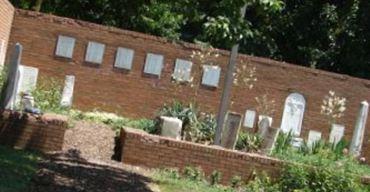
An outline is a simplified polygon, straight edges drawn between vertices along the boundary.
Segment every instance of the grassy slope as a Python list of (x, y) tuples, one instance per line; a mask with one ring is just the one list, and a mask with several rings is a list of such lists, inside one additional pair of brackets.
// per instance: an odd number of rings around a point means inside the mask
[(0, 146), (0, 192), (10, 192), (23, 191), (29, 184), (33, 175), (37, 172), (37, 162), (41, 157), (33, 153), (20, 150), (15, 150), (4, 146)]

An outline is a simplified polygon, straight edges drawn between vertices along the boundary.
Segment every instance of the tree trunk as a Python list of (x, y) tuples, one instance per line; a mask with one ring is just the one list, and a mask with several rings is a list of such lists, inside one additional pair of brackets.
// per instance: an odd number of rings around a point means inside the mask
[(35, 0), (33, 4), (34, 4), (31, 9), (34, 11), (39, 12), (41, 9), (41, 5), (42, 7), (43, 0)]

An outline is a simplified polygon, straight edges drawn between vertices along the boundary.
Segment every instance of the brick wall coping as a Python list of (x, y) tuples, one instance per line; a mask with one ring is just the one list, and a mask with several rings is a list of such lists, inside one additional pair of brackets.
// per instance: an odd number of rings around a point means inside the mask
[(51, 125), (67, 126), (68, 124), (68, 118), (65, 116), (56, 114), (48, 113), (44, 114), (40, 117), (38, 117), (25, 113), (21, 113), (17, 111), (5, 110), (0, 113), (1, 120), (2, 119), (27, 119), (28, 122), (39, 123)]
[(126, 127), (124, 127), (121, 132), (121, 134), (125, 134), (125, 136), (134, 139), (140, 139), (142, 141), (150, 143), (154, 145), (161, 145), (165, 144), (171, 146), (183, 149), (190, 149), (193, 151), (198, 151), (219, 156), (228, 157), (237, 159), (248, 160), (252, 160), (259, 163), (264, 164), (282, 165), (284, 162), (278, 159), (258, 154), (254, 153), (250, 153), (242, 152), (234, 150), (227, 149), (217, 146), (209, 145), (205, 145), (197, 143), (169, 138), (157, 135), (153, 135), (145, 132), (144, 131)]
[[(140, 38), (144, 39), (151, 40), (163, 43), (170, 43), (176, 47), (181, 47), (188, 50), (201, 49), (198, 45), (182, 41), (178, 41), (174, 42), (162, 37), (155, 36), (133, 31), (126, 30), (114, 27), (101, 25), (85, 21), (63, 17), (56, 16), (54, 15), (31, 11), (28, 10), (16, 9), (15, 14), (16, 15), (27, 17), (31, 17), (48, 22), (65, 25), (69, 25), (72, 27), (85, 27), (90, 29), (93, 31), (105, 31), (121, 35), (126, 35), (131, 36), (135, 38)], [(335, 79), (339, 79), (344, 81), (349, 80), (353, 80), (364, 84), (365, 86), (370, 88), (370, 80), (363, 79), (343, 74), (334, 73), (316, 69), (300, 66), (285, 62), (278, 61), (266, 58), (259, 57), (242, 54), (239, 54), (240, 58), (248, 60), (264, 65), (268, 65), (274, 67), (279, 67), (284, 69), (288, 68), (294, 70), (298, 70), (315, 75), (322, 75), (330, 77)], [(226, 50), (222, 50), (218, 49), (222, 55), (228, 56), (230, 52)]]
[(13, 11), (15, 9), (13, 5), (11, 4), (9, 0), (5, 0), (0, 2), (5, 3), (9, 8), (10, 6)]

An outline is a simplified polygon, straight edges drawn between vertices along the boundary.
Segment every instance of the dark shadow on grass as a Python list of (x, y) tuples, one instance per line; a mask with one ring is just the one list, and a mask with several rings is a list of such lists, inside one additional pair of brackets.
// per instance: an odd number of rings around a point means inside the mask
[(90, 192), (124, 192), (128, 191), (147, 192), (153, 191), (146, 185), (151, 182), (150, 178), (115, 167), (88, 162), (79, 156), (79, 151), (73, 150), (65, 154), (57, 154), (49, 156), (48, 159), (40, 163), (40, 170), (37, 175), (33, 180), (33, 185), (29, 191), (36, 192), (79, 192), (83, 191)]

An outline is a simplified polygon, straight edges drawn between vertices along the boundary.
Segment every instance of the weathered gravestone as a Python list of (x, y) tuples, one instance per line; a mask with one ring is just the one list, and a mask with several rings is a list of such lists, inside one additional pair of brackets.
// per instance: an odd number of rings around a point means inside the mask
[(181, 136), (182, 124), (183, 123), (180, 119), (173, 117), (161, 116), (162, 123), (161, 130), (161, 135), (167, 137), (174, 138), (178, 140), (181, 140)]
[(258, 126), (258, 134), (263, 138), (262, 147), (261, 145), (262, 152), (266, 154), (270, 154), (271, 153), (277, 138), (280, 131), (280, 129), (273, 128), (270, 126), (270, 122), (268, 118), (265, 118), (261, 120)]
[(256, 116), (256, 111), (252, 110), (246, 110), (244, 120), (243, 126), (249, 128), (254, 128), (255, 124)]
[(363, 101), (362, 103), (361, 101), (360, 109), (357, 118), (354, 131), (353, 136), (350, 147), (350, 153), (356, 156), (360, 155), (363, 141), (366, 127), (366, 123), (368, 114), (368, 111), (369, 105), (367, 101)]
[(66, 107), (71, 107), (72, 105), (73, 95), (75, 79), (75, 76), (71, 75), (67, 75), (65, 78), (65, 85), (63, 89), (61, 101), (61, 106)]
[(221, 142), (221, 146), (225, 148), (232, 149), (235, 147), (239, 131), (239, 130), (241, 126), (242, 115), (237, 113), (232, 112), (228, 112), (226, 122), (223, 130)]
[(303, 96), (301, 94), (297, 93), (291, 93), (287, 98), (285, 102), (285, 105), (281, 124), (280, 129), (285, 133), (287, 133), (291, 131), (295, 136), (299, 136), (301, 131), (302, 124), (305, 108), (305, 100)]
[(344, 125), (336, 124), (332, 124), (331, 130), (329, 138), (329, 142), (334, 144), (335, 146), (343, 137), (345, 128)]
[(17, 43), (14, 48), (11, 54), (10, 62), (8, 68), (7, 76), (7, 80), (4, 87), (5, 87), (5, 91), (2, 91), (2, 97), (3, 99), (1, 105), (2, 108), (13, 110), (15, 107), (15, 98), (16, 96), (18, 83), (20, 74), (19, 73), (19, 68), (21, 61), (22, 52), (23, 48), (21, 44)]
[(265, 115), (259, 115), (258, 118), (258, 123), (259, 125), (261, 121), (266, 118), (267, 120), (268, 118), (269, 126), (272, 126), (273, 118), (269, 116)]
[(317, 142), (321, 139), (321, 134), (322, 136), (321, 132), (316, 131), (312, 130), (310, 130), (308, 136), (307, 144), (310, 148), (312, 145), (313, 144)]

